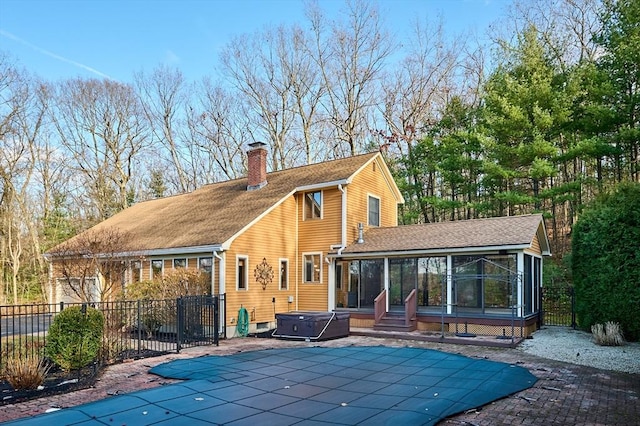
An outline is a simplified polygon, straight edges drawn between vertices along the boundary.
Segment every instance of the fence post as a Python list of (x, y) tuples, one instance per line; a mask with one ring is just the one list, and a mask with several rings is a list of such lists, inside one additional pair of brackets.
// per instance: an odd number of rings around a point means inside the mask
[(181, 347), (181, 343), (183, 338), (182, 331), (184, 324), (183, 299), (181, 298), (176, 299), (177, 320), (176, 341), (177, 339), (176, 345), (176, 349), (179, 354)]
[(214, 342), (216, 346), (219, 346), (219, 328), (220, 324), (219, 313), (219, 297), (214, 295), (213, 299), (213, 303), (214, 335)]
[(136, 326), (137, 332), (137, 350), (138, 356), (141, 352), (141, 339), (142, 332), (141, 311), (141, 302), (139, 299), (136, 301), (137, 307), (137, 322)]

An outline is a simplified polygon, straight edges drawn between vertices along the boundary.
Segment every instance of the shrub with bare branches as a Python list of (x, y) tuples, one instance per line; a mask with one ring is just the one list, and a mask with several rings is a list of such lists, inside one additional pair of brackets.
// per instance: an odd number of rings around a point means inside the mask
[(625, 344), (625, 341), (619, 323), (609, 321), (604, 324), (596, 324), (591, 327), (592, 333), (595, 343), (601, 346), (621, 346)]
[(51, 368), (51, 364), (47, 363), (43, 357), (33, 356), (14, 356), (8, 359), (5, 369), (4, 375), (7, 381), (16, 390), (32, 390), (43, 384), (45, 378)]
[(117, 228), (97, 228), (83, 233), (55, 247), (49, 252), (53, 260), (55, 271), (64, 277), (58, 285), (63, 285), (63, 292), (68, 296), (82, 302), (106, 301), (110, 299), (121, 290), (123, 283), (123, 275), (127, 267), (125, 252), (131, 239), (129, 235)]

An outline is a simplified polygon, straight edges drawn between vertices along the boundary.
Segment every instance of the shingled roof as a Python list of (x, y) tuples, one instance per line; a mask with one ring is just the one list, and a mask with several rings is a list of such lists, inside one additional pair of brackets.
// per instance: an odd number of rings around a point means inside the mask
[[(115, 228), (127, 234), (128, 240), (123, 251), (145, 251), (210, 246), (221, 246), (235, 235), (300, 188), (313, 185), (319, 187), (326, 183), (349, 181), (358, 171), (380, 155), (376, 152), (310, 165), (288, 169), (267, 174), (267, 185), (257, 190), (247, 191), (247, 177), (208, 185), (189, 193), (137, 203), (84, 232), (91, 232)], [(49, 252), (56, 253), (56, 247)]]
[(423, 224), (381, 228), (370, 228), (364, 233), (364, 243), (354, 243), (348, 246), (342, 253), (346, 255), (401, 252), (439, 252), (481, 249), (521, 249), (530, 247), (537, 234), (543, 254), (549, 254), (548, 242), (544, 229), (544, 223), (541, 214), (527, 215)]

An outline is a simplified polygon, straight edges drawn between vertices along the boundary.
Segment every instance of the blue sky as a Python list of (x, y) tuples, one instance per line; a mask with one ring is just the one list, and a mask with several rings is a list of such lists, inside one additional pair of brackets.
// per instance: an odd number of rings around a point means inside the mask
[[(19, 65), (44, 78), (52, 81), (76, 77), (106, 77), (121, 81), (131, 81), (135, 71), (149, 72), (159, 64), (167, 64), (179, 68), (190, 81), (198, 80), (206, 75), (214, 75), (218, 51), (236, 35), (255, 32), (267, 26), (305, 22), (303, 0), (28, 0), (0, 0), (0, 49)], [(511, 0), (379, 0), (379, 5), (390, 31), (398, 33), (399, 39), (413, 19), (432, 19), (441, 15), (451, 34), (467, 30), (482, 36), (490, 24), (503, 15)], [(343, 0), (320, 0), (321, 7), (329, 17), (336, 16), (345, 5)]]

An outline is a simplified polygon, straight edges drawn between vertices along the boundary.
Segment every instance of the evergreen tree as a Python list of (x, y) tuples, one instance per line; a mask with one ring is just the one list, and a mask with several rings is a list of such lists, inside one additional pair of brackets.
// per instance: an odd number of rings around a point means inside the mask
[(640, 260), (640, 183), (621, 183), (612, 193), (603, 195), (587, 208), (574, 227), (572, 245), (572, 269), (576, 300), (576, 312), (579, 325), (587, 331), (595, 324), (610, 321), (619, 322), (627, 340), (640, 340)]

